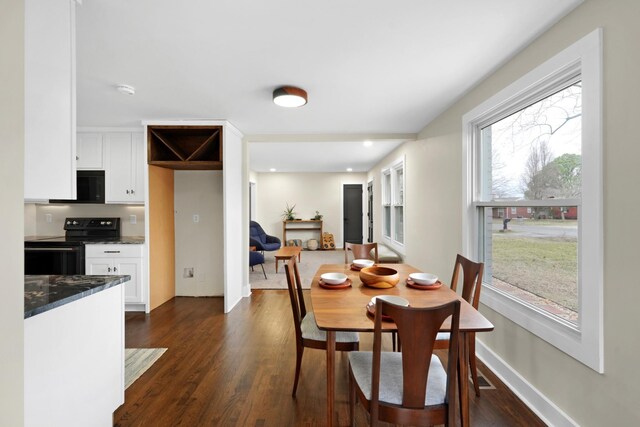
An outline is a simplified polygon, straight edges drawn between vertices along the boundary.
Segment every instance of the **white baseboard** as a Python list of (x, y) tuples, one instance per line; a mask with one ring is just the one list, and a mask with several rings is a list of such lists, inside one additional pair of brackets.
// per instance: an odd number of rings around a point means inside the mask
[(549, 426), (558, 427), (575, 427), (579, 425), (548, 398), (539, 391), (500, 357), (479, 340), (476, 340), (476, 355), (495, 375), (543, 421)]

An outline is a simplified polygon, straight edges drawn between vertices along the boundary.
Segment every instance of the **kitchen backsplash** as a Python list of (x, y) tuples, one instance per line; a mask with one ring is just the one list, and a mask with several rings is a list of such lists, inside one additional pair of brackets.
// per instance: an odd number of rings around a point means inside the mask
[[(121, 232), (123, 236), (144, 236), (145, 231), (144, 216), (145, 211), (143, 206), (124, 205), (106, 204), (102, 205), (78, 204), (71, 205), (55, 204), (25, 204), (25, 235), (52, 236), (64, 235), (64, 220), (68, 217), (117, 217), (121, 218)], [(131, 224), (131, 216), (135, 216), (135, 224)], [(48, 215), (50, 215), (50, 222), (48, 222)]]

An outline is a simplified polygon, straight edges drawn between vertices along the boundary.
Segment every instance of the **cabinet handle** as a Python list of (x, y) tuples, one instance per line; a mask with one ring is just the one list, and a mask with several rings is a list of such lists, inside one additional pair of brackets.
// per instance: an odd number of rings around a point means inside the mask
[(126, 190), (126, 194), (130, 194), (130, 191), (128, 190)]
[(134, 194), (134, 190), (132, 188), (131, 192), (132, 196)]
[(79, 160), (79, 156), (76, 156), (76, 160), (78, 161)]
[(115, 272), (117, 272), (117, 267), (114, 267), (113, 270)]
[(111, 272), (111, 268), (109, 266), (108, 268), (108, 272)]
[(120, 250), (106, 250), (104, 251), (102, 252), (104, 253), (120, 253)]

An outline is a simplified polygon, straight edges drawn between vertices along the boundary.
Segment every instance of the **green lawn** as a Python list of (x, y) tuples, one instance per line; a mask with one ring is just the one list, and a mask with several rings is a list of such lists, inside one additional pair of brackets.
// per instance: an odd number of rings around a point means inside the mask
[(538, 238), (505, 236), (500, 233), (493, 233), (493, 239), (492, 276), (544, 298), (551, 300), (576, 312), (578, 295), (577, 282), (577, 243), (575, 239), (552, 238)]

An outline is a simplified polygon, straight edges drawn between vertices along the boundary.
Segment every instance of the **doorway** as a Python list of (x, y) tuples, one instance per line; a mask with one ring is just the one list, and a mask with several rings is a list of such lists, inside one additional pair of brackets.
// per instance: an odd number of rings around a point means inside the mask
[(362, 184), (343, 184), (343, 242), (362, 244), (363, 238), (363, 206), (362, 199), (363, 191)]
[(368, 192), (367, 201), (367, 205), (368, 209), (367, 214), (368, 221), (367, 223), (368, 233), (368, 237), (367, 242), (372, 244), (373, 240), (373, 181), (369, 181), (367, 187)]

